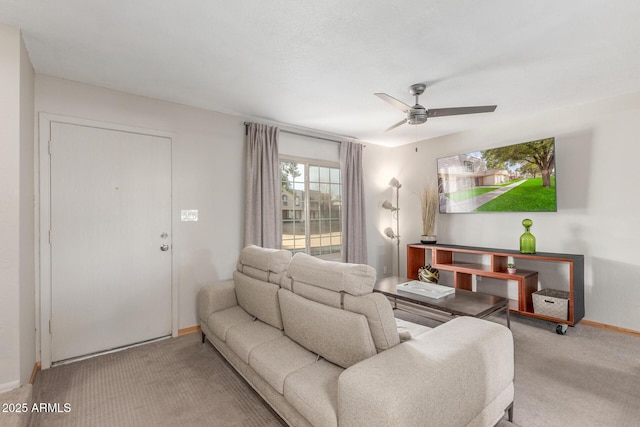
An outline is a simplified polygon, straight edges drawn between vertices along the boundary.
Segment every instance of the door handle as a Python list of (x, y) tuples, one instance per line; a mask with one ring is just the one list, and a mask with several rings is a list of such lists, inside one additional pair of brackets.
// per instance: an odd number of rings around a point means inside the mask
[(160, 250), (163, 251), (167, 251), (169, 250), (169, 246), (168, 244), (164, 244), (160, 246)]

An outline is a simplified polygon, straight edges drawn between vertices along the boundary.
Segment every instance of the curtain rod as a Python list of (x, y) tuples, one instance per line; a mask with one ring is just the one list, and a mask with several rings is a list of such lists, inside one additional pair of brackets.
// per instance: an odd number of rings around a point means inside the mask
[[(282, 129), (279, 130), (282, 132), (292, 134), (294, 135), (323, 140), (331, 142), (341, 143), (341, 141), (339, 140), (322, 137), (318, 136), (310, 135), (293, 131)], [(253, 122), (244, 122), (245, 128), (245, 135), (248, 135), (248, 131), (249, 127), (252, 123)]]

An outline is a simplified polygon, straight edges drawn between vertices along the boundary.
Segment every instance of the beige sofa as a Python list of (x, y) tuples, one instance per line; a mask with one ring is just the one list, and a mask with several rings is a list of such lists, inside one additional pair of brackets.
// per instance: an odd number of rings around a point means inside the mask
[(253, 387), (289, 425), (300, 426), (494, 426), (512, 408), (514, 367), (513, 339), (510, 330), (496, 323), (467, 317), (457, 318), (433, 329), (404, 322), (400, 333), (389, 301), (381, 294), (372, 292), (376, 277), (375, 270), (369, 266), (324, 261), (307, 255), (250, 246), (242, 250), (233, 280), (213, 284), (202, 289), (198, 296), (199, 313), (204, 343), (205, 337)]

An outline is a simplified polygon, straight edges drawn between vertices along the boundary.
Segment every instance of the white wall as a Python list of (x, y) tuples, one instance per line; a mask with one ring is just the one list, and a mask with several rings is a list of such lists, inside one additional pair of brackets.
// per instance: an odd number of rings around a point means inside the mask
[(17, 29), (0, 25), (0, 116), (3, 124), (0, 129), (0, 183), (0, 233), (3, 243), (0, 247), (0, 286), (2, 286), (2, 298), (0, 298), (0, 354), (0, 390), (16, 386), (19, 381), (19, 349), (17, 324), (19, 313), (18, 303), (19, 297), (19, 150), (20, 125), (19, 108), (19, 49), (20, 37)]
[(279, 154), (282, 156), (288, 156), (296, 158), (304, 158), (339, 163), (340, 159), (340, 144), (336, 142), (323, 140), (317, 138), (307, 137), (281, 131), (279, 137)]
[[(640, 211), (640, 200), (637, 196), (638, 166), (640, 149), (640, 94), (633, 94), (542, 114), (493, 126), (430, 140), (393, 149), (392, 163), (398, 166), (397, 177), (403, 185), (401, 196), (401, 234), (406, 242), (420, 240), (420, 212), (417, 195), (426, 178), (436, 178), (436, 158), (547, 137), (556, 137), (556, 152), (558, 211), (553, 213), (500, 213), (439, 215), (437, 228), (438, 240), (443, 243), (512, 249), (519, 249), (519, 237), (523, 231), (521, 220), (528, 217), (534, 221), (532, 232), (537, 240), (537, 251), (585, 254), (585, 279), (586, 319), (640, 331), (640, 261), (638, 257), (638, 234), (634, 220)], [(378, 175), (374, 165), (367, 165), (367, 175), (374, 179)], [(401, 250), (401, 266), (404, 275), (406, 268), (406, 250)], [(389, 214), (378, 207), (371, 215), (383, 218)], [(369, 250), (376, 250), (370, 242)]]
[(197, 209), (199, 213), (198, 222), (180, 222), (174, 231), (173, 252), (176, 261), (179, 293), (179, 329), (199, 324), (196, 309), (196, 294), (205, 283), (231, 278), (243, 240), (244, 169), (245, 133), (242, 118), (197, 109), (43, 75), (36, 75), (36, 111), (150, 129), (172, 132), (176, 135), (173, 146), (173, 185), (174, 215), (179, 216), (181, 209)]
[(0, 254), (0, 391), (15, 387), (28, 381), (35, 362), (35, 354), (34, 251), (33, 197), (34, 193), (33, 142), (33, 71), (18, 29), (0, 25), (0, 115), (2, 122), (0, 129), (0, 213), (0, 234), (2, 240)]
[(29, 381), (36, 360), (36, 341), (35, 270), (35, 204), (34, 199), (35, 191), (34, 108), (34, 88), (35, 74), (22, 38), (20, 38), (20, 146), (19, 161), (20, 169), (19, 184), (20, 192), (19, 211), (20, 261), (19, 265), (20, 283), (19, 299), (20, 367), (20, 379), (22, 385)]

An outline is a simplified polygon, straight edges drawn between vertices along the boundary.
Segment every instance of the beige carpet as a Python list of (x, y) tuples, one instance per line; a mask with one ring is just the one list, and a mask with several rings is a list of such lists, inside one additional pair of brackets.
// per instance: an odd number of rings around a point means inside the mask
[(46, 402), (71, 403), (70, 413), (46, 413), (32, 414), (31, 426), (53, 427), (58, 426), (140, 426), (283, 426), (282, 422), (209, 344), (201, 345), (199, 333), (173, 338), (41, 371), (34, 382), (34, 402)]
[[(224, 360), (210, 344), (200, 344), (199, 333), (170, 339), (42, 371), (38, 374), (33, 390), (33, 402), (71, 403), (71, 413), (32, 413), (30, 426), (283, 426), (282, 422)], [(516, 379), (515, 422), (522, 427), (613, 426), (638, 426), (640, 418), (640, 338), (578, 325), (563, 336), (555, 334), (555, 324), (514, 316), (512, 322), (516, 351)], [(504, 317), (495, 317), (495, 321), (504, 323)], [(498, 425), (505, 427), (510, 424), (505, 422)]]
[[(5, 427), (23, 427), (28, 425), (31, 417), (31, 411), (22, 412), (22, 408), (32, 409), (33, 399), (33, 388), (29, 383), (21, 387), (8, 391), (0, 392), (0, 426)], [(18, 411), (15, 406), (20, 406), (21, 409)]]
[(556, 335), (553, 324), (535, 319), (518, 317), (517, 321), (512, 323), (516, 349), (516, 404), (515, 421), (525, 426), (564, 427), (570, 426), (583, 427), (640, 427), (640, 338), (581, 325), (569, 329), (566, 336)]

